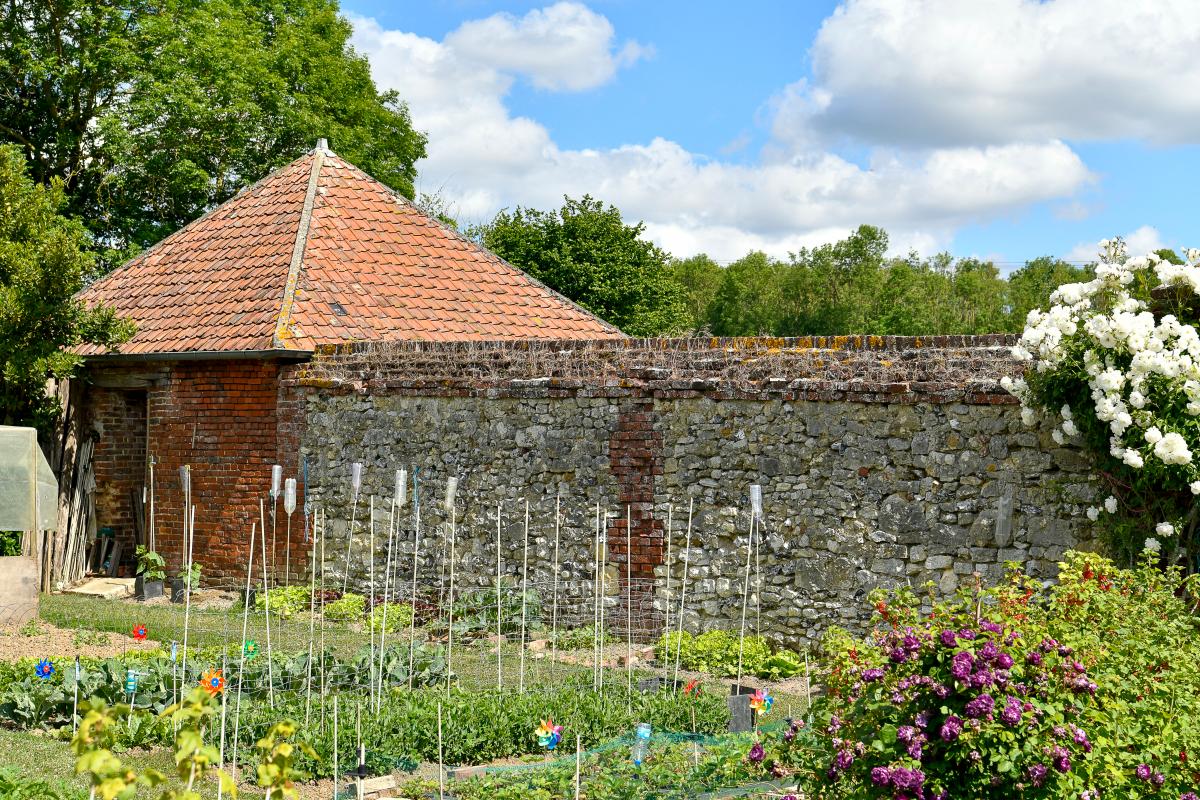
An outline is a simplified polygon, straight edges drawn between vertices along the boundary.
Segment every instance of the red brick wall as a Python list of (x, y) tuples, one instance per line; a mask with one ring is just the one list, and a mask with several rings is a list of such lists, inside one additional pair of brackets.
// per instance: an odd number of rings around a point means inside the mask
[[(148, 449), (145, 404), (140, 418), (114, 405), (113, 390), (92, 388), (89, 398), (92, 413), (142, 431), (141, 464), (149, 455), (155, 458), (155, 521), (157, 550), (167, 561), (171, 577), (183, 566), (183, 499), (179, 467), (191, 465), (192, 501), (195, 508), (194, 560), (201, 565), (205, 585), (243, 587), (251, 524), (259, 522), (259, 500), (263, 499), (270, 552), (272, 529), (270, 489), (271, 466), (278, 463), (284, 466), (284, 477), (298, 478), (298, 498), (304, 495), (297, 454), (303, 429), (303, 395), (279, 375), (291, 367), (265, 360), (223, 360), (156, 363), (165, 376), (149, 389)], [(127, 495), (127, 478), (115, 468), (98, 469), (122, 458), (121, 437), (103, 437), (96, 449), (99, 517), (122, 514), (120, 498)], [(305, 565), (302, 499), (293, 518), (291, 557), (293, 575)], [(280, 497), (275, 542), (276, 557), (267, 556), (283, 576), (287, 520)], [(255, 581), (261, 581), (262, 543), (255, 547)], [(111, 373), (130, 370), (113, 365)], [(107, 369), (99, 364), (92, 372)]]
[(617, 426), (609, 441), (610, 469), (618, 484), (621, 515), (610, 520), (608, 534), (610, 559), (618, 566), (622, 607), (626, 597), (632, 600), (635, 614), (643, 626), (657, 631), (657, 616), (653, 606), (655, 567), (664, 564), (663, 521), (654, 518), (655, 476), (662, 476), (662, 432), (655, 429), (654, 401), (652, 397), (639, 397), (623, 402), (618, 412)]
[(123, 546), (122, 562), (132, 563), (134, 550), (135, 513), (131, 493), (141, 493), (145, 484), (147, 464), (146, 443), (146, 392), (141, 390), (127, 390), (94, 388), (91, 393), (89, 427), (96, 439), (93, 462), (96, 480), (97, 529), (111, 527)]

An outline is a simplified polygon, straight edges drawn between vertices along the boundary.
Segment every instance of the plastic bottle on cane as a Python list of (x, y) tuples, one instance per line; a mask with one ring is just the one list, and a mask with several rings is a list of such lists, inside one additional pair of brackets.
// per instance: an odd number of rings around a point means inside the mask
[(651, 734), (651, 727), (649, 723), (640, 723), (637, 725), (632, 752), (632, 759), (635, 765), (640, 766), (645, 759), (648, 753)]

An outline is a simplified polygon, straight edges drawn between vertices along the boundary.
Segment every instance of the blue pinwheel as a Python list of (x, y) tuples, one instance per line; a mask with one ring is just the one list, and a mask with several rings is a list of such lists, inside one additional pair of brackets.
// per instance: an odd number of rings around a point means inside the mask
[(55, 668), (51, 661), (47, 659), (42, 659), (37, 664), (35, 668), (35, 674), (40, 678), (44, 680), (49, 680), (55, 672)]

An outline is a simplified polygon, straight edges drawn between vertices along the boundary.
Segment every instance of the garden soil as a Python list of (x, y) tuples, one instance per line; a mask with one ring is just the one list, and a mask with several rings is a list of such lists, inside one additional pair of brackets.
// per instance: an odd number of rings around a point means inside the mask
[(132, 636), (106, 632), (94, 632), (58, 628), (46, 622), (38, 621), (21, 626), (0, 626), (0, 661), (10, 662), (23, 658), (65, 657), (86, 656), (100, 659), (119, 656), (130, 651), (159, 649), (161, 645), (152, 641), (136, 641)]

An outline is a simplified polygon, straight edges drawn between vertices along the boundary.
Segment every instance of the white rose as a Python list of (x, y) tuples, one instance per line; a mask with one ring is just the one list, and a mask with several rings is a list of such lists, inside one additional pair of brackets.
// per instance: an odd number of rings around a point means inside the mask
[(1153, 537), (1148, 537), (1144, 543), (1144, 550), (1153, 553), (1159, 553), (1161, 550), (1161, 542), (1157, 539)]
[(1131, 449), (1127, 449), (1124, 453), (1122, 457), (1123, 462), (1132, 467), (1137, 468), (1141, 468), (1144, 464), (1144, 460), (1138, 451)]
[(1072, 412), (1069, 406), (1064, 404), (1061, 409), (1060, 412), (1064, 420), (1072, 420)]
[(1189, 487), (1193, 495), (1200, 495), (1200, 479), (1191, 483)]
[(1027, 407), (1023, 407), (1021, 411), (1021, 419), (1024, 425), (1029, 426), (1033, 426), (1036, 422), (1036, 412), (1031, 408)]
[(1175, 533), (1174, 527), (1170, 522), (1161, 522), (1156, 525), (1156, 533), (1163, 536), (1171, 536)]
[(1153, 445), (1159, 442), (1164, 438), (1161, 432), (1155, 425), (1145, 431), (1144, 437), (1147, 443)]
[(1128, 401), (1130, 406), (1136, 409), (1140, 409), (1144, 407), (1145, 403), (1145, 397), (1139, 392), (1135, 391), (1130, 393)]
[(1091, 521), (1095, 521), (1099, 518), (1100, 509), (1097, 507), (1089, 507), (1086, 512), (1088, 517)]
[(1118, 509), (1118, 502), (1115, 496), (1110, 495), (1104, 502), (1105, 509), (1110, 513), (1116, 513)]
[(1065, 438), (1062, 431), (1056, 428), (1052, 432), (1052, 438), (1054, 442), (1060, 445), (1065, 444)]
[(1066, 436), (1074, 437), (1078, 434), (1078, 430), (1072, 420), (1068, 419), (1063, 422), (1062, 429)]

